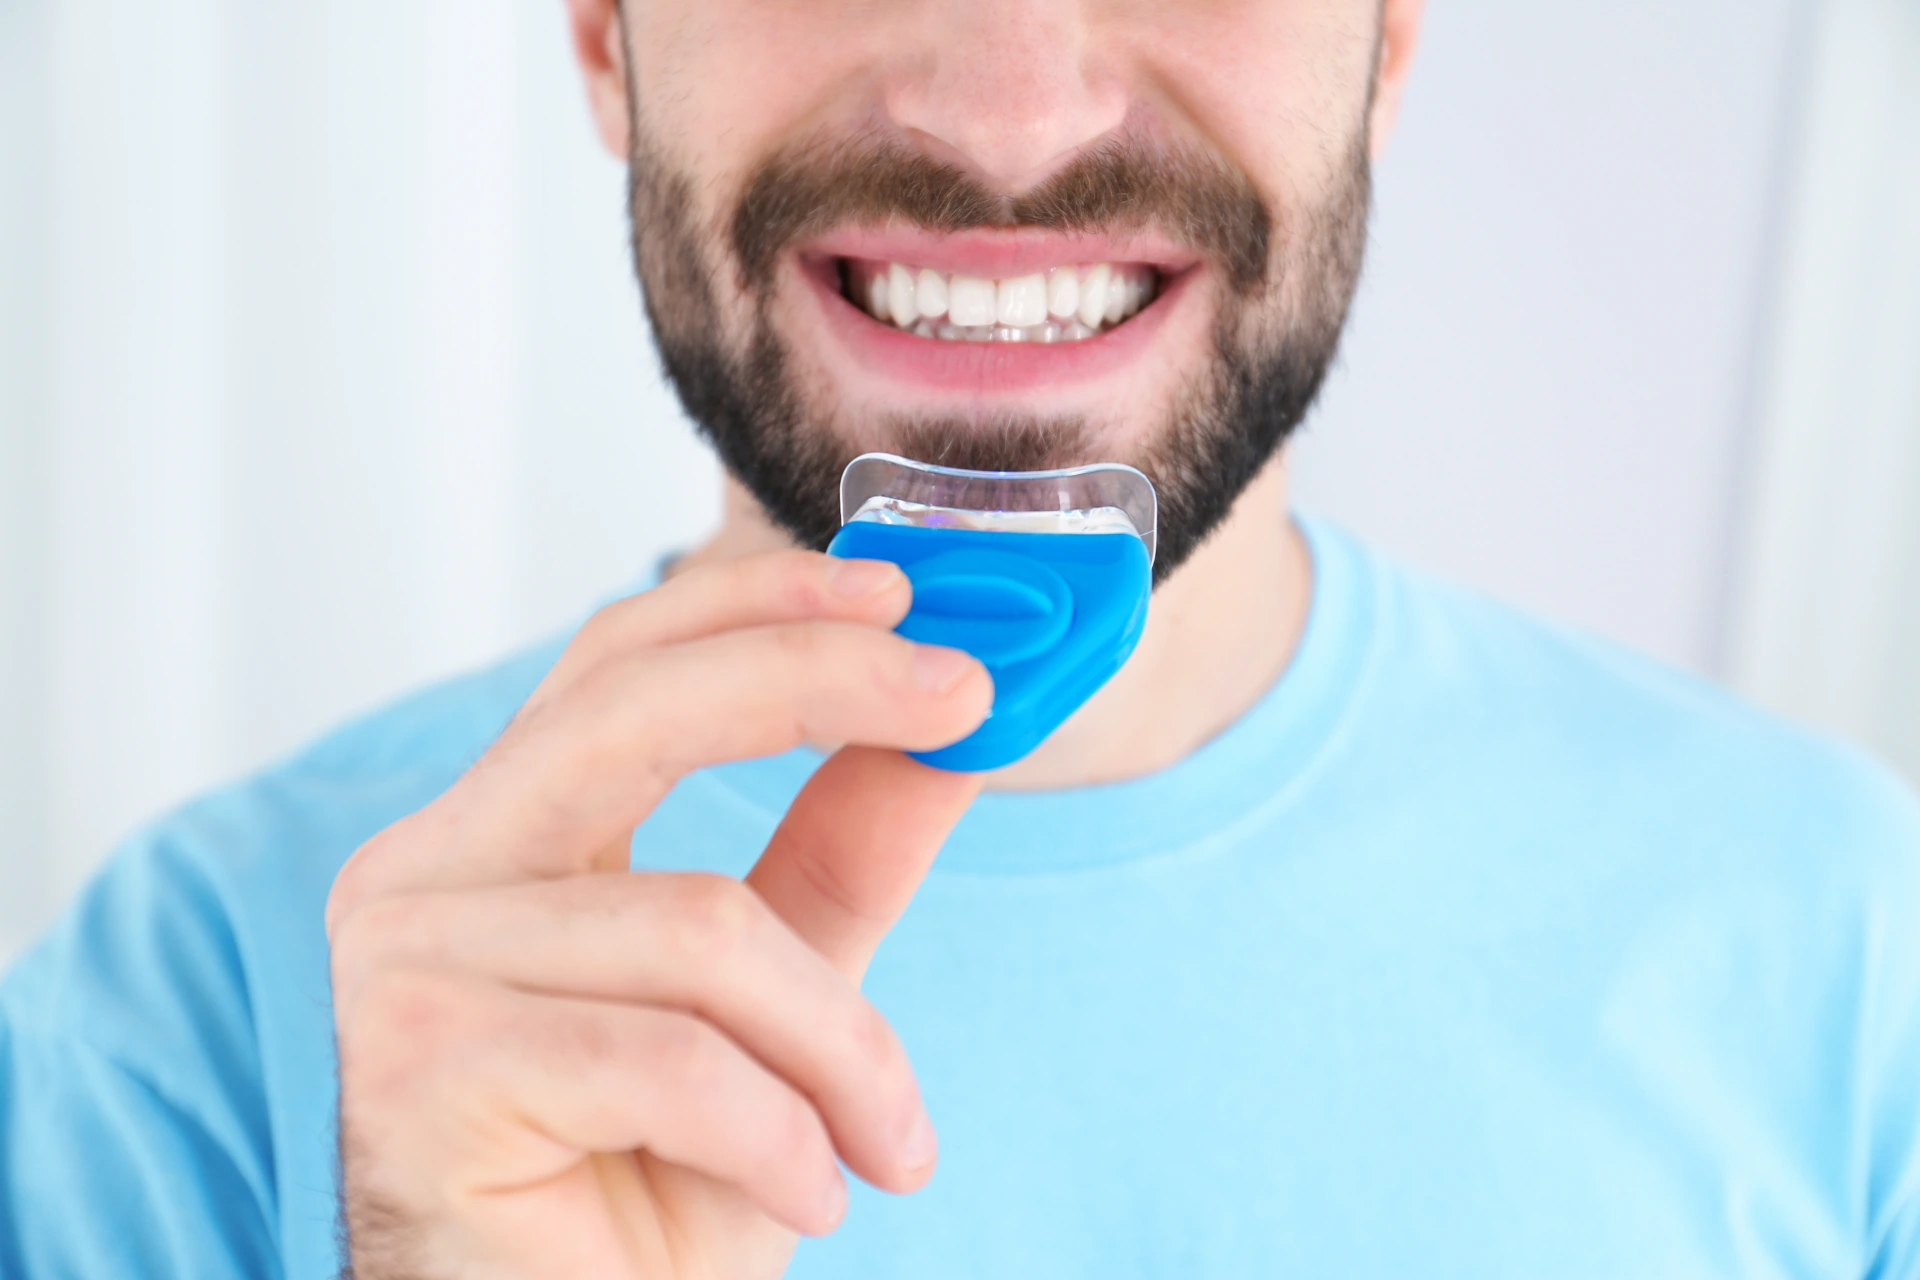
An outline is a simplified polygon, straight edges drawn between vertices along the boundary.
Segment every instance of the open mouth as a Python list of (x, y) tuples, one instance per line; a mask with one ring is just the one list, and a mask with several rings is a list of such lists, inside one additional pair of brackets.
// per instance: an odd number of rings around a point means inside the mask
[(935, 268), (858, 258), (839, 259), (842, 295), (872, 318), (920, 338), (953, 342), (1072, 343), (1096, 337), (1126, 322), (1156, 298), (1161, 286), (1160, 272), (1150, 265), (1102, 263), (1058, 267), (1000, 279), (939, 271)]

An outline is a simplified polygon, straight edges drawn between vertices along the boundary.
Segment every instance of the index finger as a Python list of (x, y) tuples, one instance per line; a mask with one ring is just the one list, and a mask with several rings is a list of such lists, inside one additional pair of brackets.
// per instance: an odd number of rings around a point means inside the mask
[(654, 587), (600, 609), (580, 628), (526, 703), (536, 708), (596, 666), (624, 654), (742, 628), (813, 619), (864, 622), (891, 629), (906, 613), (911, 595), (906, 574), (891, 562), (839, 558), (812, 551), (784, 550), (744, 556), (672, 576)]
[(446, 794), (363, 845), (336, 879), (328, 927), (357, 903), (386, 893), (563, 876), (624, 866), (624, 840), (680, 776), (706, 765), (778, 753), (807, 741), (850, 742), (926, 750), (958, 739), (985, 718), (993, 693), (985, 668), (960, 651), (920, 645), (875, 627), (841, 623), (810, 623), (730, 632), (634, 655), (589, 673), (513, 727)]

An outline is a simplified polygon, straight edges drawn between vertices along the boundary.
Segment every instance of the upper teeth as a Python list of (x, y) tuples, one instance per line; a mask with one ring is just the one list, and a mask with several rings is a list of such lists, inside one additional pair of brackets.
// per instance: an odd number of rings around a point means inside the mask
[(1082, 267), (1063, 267), (1000, 280), (949, 274), (902, 264), (851, 260), (847, 262), (849, 295), (876, 318), (923, 336), (960, 340), (1043, 341), (1075, 340), (1092, 336), (1134, 315), (1151, 299), (1156, 275), (1149, 266), (1100, 263)]

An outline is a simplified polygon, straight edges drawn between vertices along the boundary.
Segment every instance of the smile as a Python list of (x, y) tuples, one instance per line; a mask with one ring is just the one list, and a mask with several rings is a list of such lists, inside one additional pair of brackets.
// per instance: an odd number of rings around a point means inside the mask
[(1058, 267), (995, 279), (894, 262), (850, 258), (840, 260), (843, 295), (869, 316), (920, 338), (953, 342), (1071, 343), (1095, 337), (1127, 321), (1155, 298), (1160, 274), (1148, 265), (1100, 263)]
[(800, 331), (824, 340), (818, 349), (837, 362), (844, 355), (845, 390), (863, 389), (870, 374), (883, 379), (887, 404), (943, 412), (959, 400), (983, 407), (999, 405), (1001, 397), (1019, 397), (1024, 411), (1052, 408), (1084, 413), (1089, 387), (1096, 398), (1160, 365), (1142, 363), (1174, 333), (1178, 343), (1203, 342), (1209, 275), (1199, 254), (1156, 233), (1068, 234), (1040, 228), (984, 228), (937, 234), (899, 224), (876, 227), (845, 227), (795, 246), (792, 260), (814, 314), (800, 321)]

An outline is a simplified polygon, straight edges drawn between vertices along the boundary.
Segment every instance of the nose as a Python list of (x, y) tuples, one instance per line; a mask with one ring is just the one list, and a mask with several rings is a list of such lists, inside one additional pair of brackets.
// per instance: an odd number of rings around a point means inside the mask
[(933, 141), (933, 147), (1010, 194), (1026, 190), (1080, 150), (1119, 127), (1127, 113), (1127, 92), (1112, 68), (1100, 65), (1089, 0), (926, 0), (917, 9), (912, 51), (900, 60), (888, 86), (887, 109), (895, 124)]

